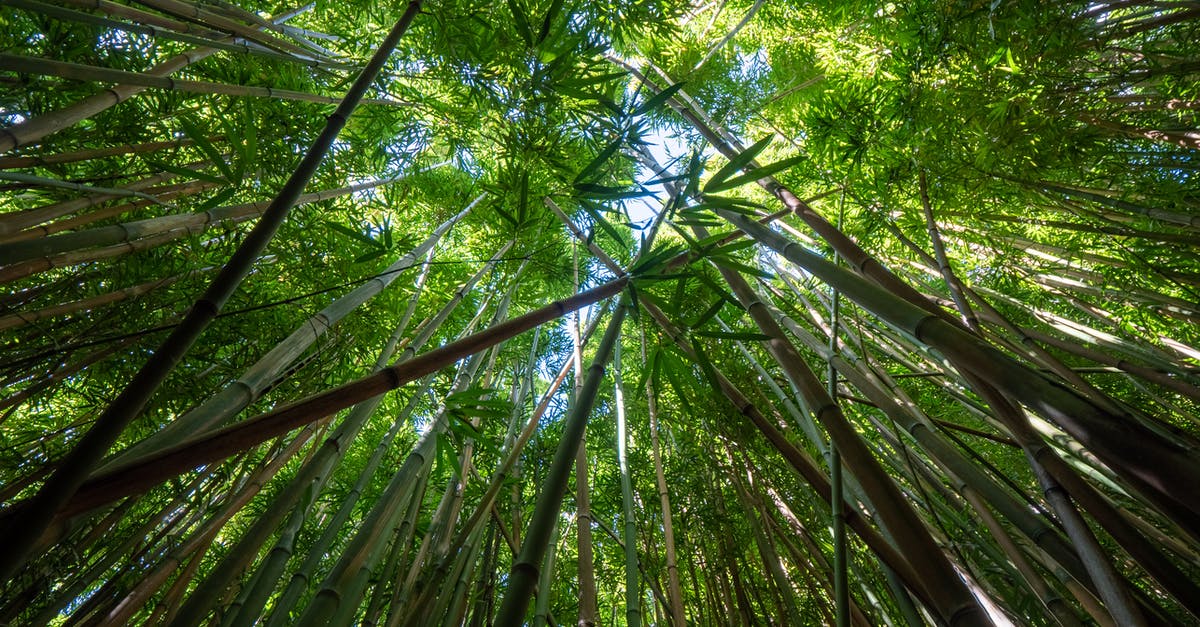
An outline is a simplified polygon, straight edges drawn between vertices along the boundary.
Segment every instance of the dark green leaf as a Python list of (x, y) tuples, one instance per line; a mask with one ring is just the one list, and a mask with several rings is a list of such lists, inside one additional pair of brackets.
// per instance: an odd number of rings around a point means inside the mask
[(633, 111), (631, 116), (636, 117), (652, 111), (668, 101), (671, 97), (683, 87), (684, 83), (680, 82), (672, 85), (664, 89), (660, 92), (647, 100)]
[(517, 0), (507, 0), (509, 7), (514, 19), (514, 24), (519, 34), (525, 42), (527, 46), (532, 46), (534, 42), (533, 35), (527, 18), (524, 12), (520, 7)]

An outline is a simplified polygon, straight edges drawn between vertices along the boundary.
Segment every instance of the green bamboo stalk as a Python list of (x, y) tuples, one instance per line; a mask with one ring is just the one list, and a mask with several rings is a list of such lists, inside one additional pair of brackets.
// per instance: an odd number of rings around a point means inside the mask
[[(39, 272), (119, 256), (152, 248), (167, 242), (203, 232), (215, 224), (243, 222), (265, 214), (275, 201), (259, 201), (221, 207), (201, 213), (166, 216), (32, 240), (16, 241), (0, 244), (0, 258), (11, 265), (0, 266), (0, 282), (7, 282)], [(293, 206), (299, 206), (350, 194), (400, 180), (403, 176), (303, 194), (297, 197)], [(67, 251), (36, 258), (28, 259), (42, 251)], [(12, 263), (9, 257), (27, 259)]]
[[(392, 365), (377, 373), (331, 389), (216, 431), (205, 434), (91, 478), (60, 516), (68, 516), (87, 511), (116, 499), (143, 491), (169, 478), (202, 464), (214, 462), (366, 399), (396, 388), (453, 364), (461, 359), (577, 309), (593, 304), (621, 292), (629, 279), (621, 277), (587, 291), (551, 304), (401, 363)], [(0, 515), (8, 519), (26, 506), (17, 503)]]
[[(807, 455), (786, 441), (782, 433), (773, 427), (749, 400), (718, 370), (716, 374), (719, 387), (733, 405), (758, 428), (794, 468), (826, 500), (832, 499), (829, 483)], [(906, 584), (920, 595), (928, 603), (930, 598), (912, 567), (879, 537), (862, 523), (862, 519), (855, 516), (846, 519), (853, 522), (856, 531), (887, 564), (900, 574)], [(655, 305), (644, 300), (640, 305), (648, 311), (668, 336), (691, 358), (695, 360), (695, 353), (690, 344)], [(560, 216), (577, 238), (585, 241), (593, 254), (612, 271), (620, 273), (620, 268), (612, 259), (585, 237), (581, 231), (560, 212)], [(687, 260), (687, 255), (681, 255), (678, 260)]]
[(521, 550), (510, 571), (508, 587), (497, 615), (497, 625), (519, 625), (524, 622), (528, 608), (562, 503), (571, 466), (576, 456), (608, 360), (617, 339), (627, 306), (621, 303), (616, 309), (589, 368), (587, 377), (564, 423), (564, 431), (551, 466), (543, 483)]
[(1200, 467), (1191, 456), (1140, 425), (1116, 416), (1066, 388), (1061, 387), (943, 319), (920, 309), (811, 253), (739, 214), (718, 208), (719, 214), (760, 242), (838, 289), (848, 297), (889, 324), (908, 333), (942, 353), (960, 369), (979, 373), (991, 385), (1032, 408), (1063, 428), (1106, 463), (1184, 529), (1200, 531), (1200, 504), (1168, 488), (1180, 481), (1196, 481), (1200, 486)]
[(250, 232), (209, 288), (123, 391), (102, 414), (37, 493), (7, 525), (7, 532), (17, 550), (0, 555), (0, 580), (8, 580), (25, 563), (34, 540), (72, 497), (125, 429), (143, 410), (153, 394), (234, 292), (272, 238), (320, 164), (342, 128), (420, 8), (420, 0), (413, 0), (328, 120), (325, 128), (254, 229)]
[[(432, 464), (438, 439), (448, 428), (449, 414), (444, 406), (404, 460), (384, 491), (345, 548), (334, 567), (325, 577), (317, 594), (297, 621), (304, 627), (329, 624), (341, 607), (357, 605), (368, 575), (383, 547), (384, 531), (398, 524), (397, 515), (402, 511), (401, 505), (413, 498), (416, 477), (427, 473)], [(465, 390), (473, 381), (478, 368), (483, 362), (484, 353), (477, 353), (471, 357), (468, 365), (459, 371), (451, 388), (451, 394)]]
[(617, 457), (621, 480), (622, 506), (624, 522), (625, 579), (626, 626), (631, 627), (640, 627), (642, 619), (641, 602), (641, 588), (638, 571), (639, 563), (637, 552), (637, 530), (634, 509), (633, 489), (627, 459), (628, 438), (622, 378), (621, 349), (621, 342), (618, 336), (614, 353), (614, 400), (617, 424)]
[(200, 268), (191, 271), (142, 283), (91, 297), (48, 307), (34, 311), (17, 313), (0, 317), (0, 331), (22, 327), (43, 320), (83, 311), (89, 311), (130, 299), (134, 299), (187, 278), (210, 270), (213, 268)]
[[(265, 542), (275, 527), (293, 508), (298, 516), (305, 514), (327, 481), (334, 466), (339, 463), (353, 440), (382, 401), (382, 394), (355, 406), (344, 422), (274, 500), (271, 505), (239, 540), (236, 546), (220, 564), (211, 571), (208, 579), (193, 592), (181, 614), (199, 620), (234, 574), (242, 569), (257, 553), (258, 547)], [(442, 308), (435, 323), (426, 325), (423, 330), (403, 351), (397, 362), (405, 361), (437, 331), (445, 317), (457, 307), (463, 295), (486, 271), (490, 270), (507, 248), (507, 244), (483, 267), (453, 299)], [(397, 344), (415, 309), (415, 299), (412, 299), (396, 330), (382, 351), (373, 370), (377, 372), (385, 367), (395, 351)], [(258, 612), (256, 607), (254, 613), (239, 613), (233, 617), (251, 622)], [(285, 564), (275, 564), (268, 567), (277, 575)], [(443, 225), (448, 229), (453, 220)], [(456, 219), (466, 214), (464, 210)], [(439, 233), (430, 238), (441, 237)]]
[[(66, 218), (20, 231), (8, 237), (0, 237), (0, 242), (20, 241), (39, 238), (74, 229), (102, 220), (137, 210), (156, 204), (149, 201), (134, 201), (115, 204), (80, 215)], [(198, 180), (182, 183), (155, 187), (151, 191), (160, 202), (215, 188), (220, 184)]]
[[(19, 55), (0, 53), (0, 70), (56, 77), (71, 80), (103, 82), (160, 89), (185, 93), (206, 94), (217, 94), (242, 97), (259, 97), (325, 104), (341, 103), (341, 99), (298, 91), (264, 87), (182, 79), (175, 79), (170, 77)], [(390, 106), (412, 106), (408, 103), (385, 99), (360, 99), (362, 104)]]
[(657, 404), (651, 382), (647, 381), (646, 389), (652, 448), (656, 479), (656, 489), (658, 493), (663, 522), (670, 607), (671, 624), (675, 627), (686, 627), (687, 621), (679, 575), (670, 498), (663, 467), (658, 419)]
[[(269, 627), (274, 627), (288, 620), (288, 615), (306, 589), (320, 563), (328, 553), (349, 519), (402, 427), (406, 425), (421, 399), (427, 392), (432, 378), (427, 377), (414, 391), (407, 404), (397, 415), (392, 427), (375, 448), (367, 463), (359, 473), (354, 485), (324, 528), (320, 536), (309, 546), (303, 562), (293, 573), (283, 591), (275, 598), (271, 614), (265, 622)], [(252, 606), (258, 605), (256, 598), (263, 588), (269, 596), (272, 586), (266, 585), (275, 566), (266, 565), (270, 570), (255, 584), (260, 590), (253, 590), (234, 620), (234, 624), (251, 624), (261, 610), (259, 606), (257, 613)], [(294, 549), (294, 537), (287, 543), (278, 543), (268, 558), (272, 561), (289, 557)]]
[[(153, 195), (127, 189), (87, 185), (63, 180), (22, 173), (6, 172), (0, 172), (0, 180), (7, 180), (31, 186), (48, 187), (67, 189), (87, 194), (121, 197), (137, 197), (171, 209), (176, 209), (171, 205), (161, 201)], [(0, 69), (4, 69), (5, 55), (0, 54)]]
[(315, 53), (270, 35), (264, 34), (261, 26), (251, 27), (237, 21), (223, 17), (194, 5), (176, 0), (138, 0), (138, 3), (165, 13), (218, 30), (227, 32), (255, 42), (273, 49), (301, 56), (314, 57)]
[[(179, 42), (304, 65), (309, 67), (335, 69), (354, 69), (353, 65), (303, 58), (241, 43), (229, 43), (195, 34), (187, 34), (171, 29), (150, 25), (144, 25), (110, 19), (33, 0), (1, 0), (0, 4), (6, 5), (58, 19), (84, 23), (107, 29), (111, 29), (151, 36), (155, 38)], [(186, 32), (188, 25), (178, 21), (173, 25), (183, 27)], [(129, 7), (124, 7), (131, 12), (145, 13)], [(0, 158), (0, 168), (4, 167), (4, 160)]]
[[(18, 212), (0, 215), (0, 235), (7, 240), (22, 230), (56, 218), (112, 200), (118, 196), (107, 193), (99, 193), (80, 198), (50, 204)], [(161, 172), (125, 185), (121, 189), (127, 192), (140, 192), (152, 188), (156, 185), (169, 181), (180, 175), (170, 172)], [(184, 166), (189, 169), (199, 169), (205, 166), (205, 161)]]
[[(203, 403), (167, 425), (157, 433), (121, 452), (105, 463), (102, 468), (109, 467), (172, 441), (191, 436), (228, 420), (262, 396), (275, 381), (321, 337), (346, 316), (381, 293), (406, 270), (415, 265), (422, 256), (431, 256), (441, 238), (476, 205), (482, 195), (462, 211), (437, 227), (421, 244), (401, 256), (381, 273), (337, 299), (299, 325), (285, 338), (248, 368), (240, 377)], [(436, 324), (428, 328), (427, 335), (411, 343), (398, 361), (412, 357), (436, 329)], [(416, 301), (414, 297), (402, 321), (406, 326)], [(426, 264), (420, 276), (419, 289), (430, 265)], [(484, 270), (492, 266), (489, 262), (476, 275), (475, 282)], [(458, 295), (475, 285), (472, 280)], [(451, 301), (452, 306), (461, 301), (461, 297)]]
[[(748, 284), (734, 271), (721, 267), (722, 274), (738, 299), (762, 332), (770, 337), (767, 347), (794, 386), (803, 394), (813, 412), (829, 434), (831, 440), (874, 504), (881, 521), (916, 568), (941, 583), (930, 591), (942, 619), (951, 624), (985, 624), (989, 622), (981, 607), (966, 588), (952, 585), (960, 581), (949, 562), (906, 500), (901, 495), (845, 418), (837, 404), (803, 361)], [(846, 608), (839, 611), (840, 620), (848, 620), (848, 602)]]
[[(85, 149), (46, 155), (39, 155), (0, 157), (0, 169), (31, 168), (98, 159), (115, 156), (156, 152), (164, 149), (186, 147), (194, 144), (194, 140), (187, 138), (171, 140), (126, 144), (104, 148)], [(6, 5), (15, 2), (34, 2), (34, 0), (5, 0)], [(211, 142), (224, 140), (223, 136), (207, 138)]]
[(287, 447), (277, 455), (237, 491), (217, 513), (190, 537), (188, 541), (176, 547), (158, 567), (142, 579), (134, 590), (130, 591), (105, 617), (104, 621), (110, 624), (127, 624), (136, 614), (144, 609), (151, 595), (162, 586), (185, 559), (211, 544), (228, 521), (251, 501), (262, 488), (287, 462), (291, 460), (312, 437), (316, 429), (315, 425), (309, 425), (297, 435)]
[[(49, 135), (60, 131), (145, 91), (143, 86), (119, 85), (99, 92), (63, 109), (42, 114), (0, 130), (0, 154), (33, 143)], [(156, 65), (144, 73), (149, 75), (166, 76), (216, 53), (215, 48), (198, 48), (180, 54)], [(313, 5), (304, 8), (288, 12), (271, 19), (272, 23), (285, 21), (307, 10)], [(84, 3), (88, 0), (77, 0)]]

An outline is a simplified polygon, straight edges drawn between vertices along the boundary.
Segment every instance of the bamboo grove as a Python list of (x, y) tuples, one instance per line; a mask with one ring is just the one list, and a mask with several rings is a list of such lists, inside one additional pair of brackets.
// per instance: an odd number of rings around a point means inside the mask
[(397, 3), (194, 0), (0, 0), (0, 624), (335, 625), (1174, 625), (1200, 622), (1200, 125), (1200, 11), (1195, 3), (1142, 0), (1048, 3), (1023, 0), (880, 2), (457, 0)]

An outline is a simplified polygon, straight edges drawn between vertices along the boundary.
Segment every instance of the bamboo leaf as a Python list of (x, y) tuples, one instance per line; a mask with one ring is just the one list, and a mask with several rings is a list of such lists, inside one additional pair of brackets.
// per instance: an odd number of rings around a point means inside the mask
[(711, 180), (705, 188), (705, 192), (719, 192), (735, 188), (745, 184), (753, 182), (789, 168), (806, 160), (808, 156), (798, 155), (753, 170), (747, 173), (726, 180), (717, 185), (713, 185)]
[(564, 4), (563, 0), (552, 0), (546, 14), (543, 19), (540, 31), (537, 40), (539, 44), (546, 40), (550, 32), (553, 23)]
[(326, 225), (335, 231), (352, 238), (374, 248), (381, 248), (380, 243), (368, 236), (357, 230), (349, 228), (336, 222), (327, 222)]
[(730, 177), (742, 169), (769, 145), (772, 136), (767, 136), (737, 155), (713, 175), (705, 185), (703, 191), (707, 193), (713, 191)]
[(507, 0), (509, 8), (513, 16), (515, 26), (521, 38), (525, 41), (526, 45), (531, 47), (535, 41), (526, 15), (519, 5), (517, 0)]
[(580, 172), (576, 177), (574, 182), (578, 188), (578, 184), (586, 179), (600, 168), (618, 150), (622, 142), (620, 137), (612, 142), (607, 146), (586, 166)]
[(728, 257), (717, 255), (712, 255), (707, 258), (717, 265), (742, 273), (767, 279), (773, 279), (774, 275), (759, 268), (754, 267), (737, 262)]
[(689, 328), (694, 329), (700, 328), (718, 314), (726, 302), (726, 298), (722, 297), (716, 300), (708, 309), (701, 313), (693, 323), (689, 325)]
[(659, 107), (668, 101), (677, 92), (685, 85), (682, 81), (669, 86), (647, 100), (641, 105), (634, 110), (631, 114), (632, 117), (643, 115)]
[(227, 188), (220, 191), (200, 205), (197, 210), (199, 212), (205, 212), (221, 205), (226, 202), (236, 194), (237, 190), (233, 188)]
[(184, 132), (193, 142), (196, 147), (201, 150), (212, 164), (224, 175), (227, 182), (234, 184), (240, 182), (228, 165), (222, 155), (208, 140), (200, 129), (186, 118), (181, 118), (180, 123)]
[(230, 184), (229, 180), (196, 170), (181, 167), (168, 163), (148, 158), (142, 159), (151, 167), (156, 169), (173, 173), (177, 175), (185, 177), (189, 180), (193, 178), (208, 182), (224, 185)]

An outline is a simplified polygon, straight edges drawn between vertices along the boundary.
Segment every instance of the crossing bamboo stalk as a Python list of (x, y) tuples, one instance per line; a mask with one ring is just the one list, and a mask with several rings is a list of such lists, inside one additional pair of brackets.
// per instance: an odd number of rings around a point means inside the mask
[(10, 516), (6, 529), (17, 550), (0, 555), (0, 580), (7, 580), (25, 563), (32, 541), (72, 497), (124, 430), (145, 407), (153, 394), (234, 292), (272, 238), (322, 161), (342, 128), (420, 9), (421, 0), (413, 0), (349, 90), (335, 112), (330, 115), (323, 130), (273, 202), (202, 296), (159, 348), (63, 460), (58, 469), (22, 509), (20, 516)]

